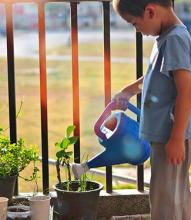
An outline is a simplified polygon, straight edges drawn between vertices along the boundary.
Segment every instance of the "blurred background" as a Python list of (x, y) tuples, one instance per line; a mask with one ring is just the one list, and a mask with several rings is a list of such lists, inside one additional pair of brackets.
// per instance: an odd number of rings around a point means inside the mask
[[(79, 58), (80, 104), (81, 142), (81, 158), (85, 161), (104, 149), (99, 144), (97, 138), (94, 133), (93, 128), (95, 122), (104, 109), (104, 80), (103, 51), (103, 26), (102, 3), (94, 2), (82, 2), (78, 4), (78, 22)], [(55, 159), (55, 155), (56, 149), (54, 144), (62, 139), (65, 134), (65, 130), (68, 125), (72, 123), (72, 87), (71, 44), (70, 33), (71, 29), (70, 20), (70, 7), (69, 3), (48, 3), (45, 8), (46, 22), (46, 42), (47, 64), (48, 107), (49, 157)], [(39, 65), (38, 18), (37, 5), (28, 3), (26, 4), (15, 4), (13, 9), (14, 19), (14, 37), (16, 96), (17, 109), (19, 109), (20, 103), (23, 102), (21, 113), (17, 119), (17, 131), (18, 137), (24, 138), (28, 144), (37, 144), (41, 153), (40, 99)], [(133, 27), (116, 15), (111, 6), (110, 18), (111, 36), (111, 72), (112, 96), (122, 88), (136, 79), (136, 68), (135, 31)], [(0, 111), (0, 127), (6, 128), (9, 126), (8, 111), (7, 61), (6, 27), (5, 6), (0, 4)], [(191, 1), (175, 1), (175, 9), (179, 17), (191, 33)], [(144, 37), (143, 56), (144, 72), (146, 69), (149, 57), (154, 41), (154, 37)], [(114, 166), (113, 172), (118, 175), (136, 177), (136, 167), (128, 165), (122, 165), (120, 166)], [(29, 184), (21, 180), (20, 183), (20, 191), (25, 192), (33, 191), (33, 183)], [(134, 185), (115, 180), (114, 187), (119, 188), (136, 188), (135, 183)], [(56, 182), (55, 167), (50, 164), (50, 187)], [(145, 181), (149, 182), (150, 174), (150, 161), (145, 162)], [(94, 174), (93, 178), (104, 183), (104, 177)], [(43, 189), (41, 185), (42, 180), (39, 173), (39, 190)], [(136, 97), (131, 100), (136, 104)], [(27, 169), (22, 175), (27, 175)], [(41, 170), (41, 165), (39, 161), (39, 167)]]

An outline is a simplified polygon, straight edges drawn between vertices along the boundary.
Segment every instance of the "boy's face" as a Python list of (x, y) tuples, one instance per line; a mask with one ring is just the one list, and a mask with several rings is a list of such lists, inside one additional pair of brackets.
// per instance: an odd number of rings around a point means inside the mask
[(123, 17), (127, 22), (132, 24), (136, 29), (136, 30), (140, 32), (144, 35), (149, 35), (156, 36), (160, 34), (161, 30), (161, 25), (160, 21), (157, 17), (155, 8), (151, 6), (147, 6), (145, 9), (143, 16), (144, 17), (138, 17), (128, 14), (124, 15)]

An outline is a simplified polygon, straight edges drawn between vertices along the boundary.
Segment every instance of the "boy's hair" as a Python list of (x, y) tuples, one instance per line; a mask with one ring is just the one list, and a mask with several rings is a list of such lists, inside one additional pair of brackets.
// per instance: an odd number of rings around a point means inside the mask
[(127, 14), (138, 17), (142, 17), (144, 13), (144, 11), (146, 7), (149, 3), (152, 3), (160, 5), (164, 7), (171, 7), (172, 5), (172, 0), (113, 0), (113, 6), (117, 13), (118, 13), (122, 16)]

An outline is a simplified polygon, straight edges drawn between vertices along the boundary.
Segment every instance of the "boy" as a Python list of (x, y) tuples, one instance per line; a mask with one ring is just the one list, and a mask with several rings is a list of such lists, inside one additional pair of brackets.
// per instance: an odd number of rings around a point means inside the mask
[[(186, 28), (174, 13), (171, 0), (113, 0), (113, 5), (116, 12), (129, 23), (130, 23), (139, 31), (146, 35), (158, 36), (155, 43), (151, 54), (149, 66), (145, 76), (139, 79), (125, 88), (112, 98), (120, 108), (125, 110), (127, 101), (134, 95), (138, 94), (142, 91), (141, 118), (140, 123), (140, 137), (151, 142), (152, 148), (151, 180), (150, 185), (150, 193), (151, 215), (151, 220), (191, 220), (191, 198), (189, 184), (189, 169), (191, 158), (191, 83), (191, 38)], [(140, 88), (143, 81), (143, 89)]]

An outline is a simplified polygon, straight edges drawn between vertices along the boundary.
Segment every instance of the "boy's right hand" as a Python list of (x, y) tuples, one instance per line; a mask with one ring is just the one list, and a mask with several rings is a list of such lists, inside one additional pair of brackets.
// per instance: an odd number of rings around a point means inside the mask
[(127, 108), (130, 97), (131, 96), (129, 96), (124, 92), (122, 91), (120, 92), (115, 95), (114, 96), (112, 99), (112, 101), (114, 101), (116, 105), (116, 109), (119, 109), (125, 111)]
[(126, 87), (116, 94), (112, 99), (116, 104), (116, 109), (120, 109), (124, 111), (127, 109), (128, 103), (131, 97), (140, 93), (141, 93), (142, 89), (142, 85), (144, 77), (143, 75), (142, 77), (137, 80)]

